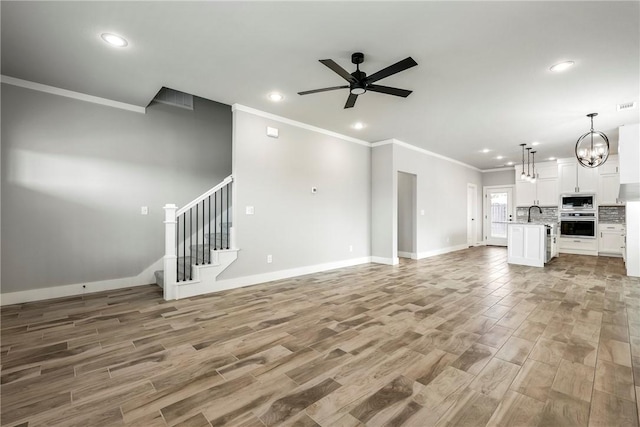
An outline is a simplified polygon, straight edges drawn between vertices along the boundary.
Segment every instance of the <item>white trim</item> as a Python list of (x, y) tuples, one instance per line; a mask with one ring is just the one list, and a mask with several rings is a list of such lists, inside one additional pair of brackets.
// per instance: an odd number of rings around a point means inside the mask
[(417, 259), (421, 259), (431, 257), (448, 253), (461, 250), (469, 248), (467, 244), (461, 244), (463, 245), (458, 245), (450, 247), (447, 247), (430, 251), (418, 253), (417, 255)]
[(163, 258), (161, 258), (148, 267), (137, 276), (92, 282), (58, 286), (22, 291), (13, 292), (0, 294), (0, 304), (1, 306), (66, 297), (81, 295), (91, 293), (155, 284), (154, 271), (162, 269)]
[(479, 171), (483, 173), (492, 172), (497, 172), (504, 171), (515, 170), (515, 165), (513, 166), (509, 166), (500, 168), (496, 168), (490, 169), (481, 170)]
[(216, 281), (212, 287), (210, 284), (208, 292), (214, 292), (264, 283), (272, 281), (285, 279), (341, 268), (371, 263), (371, 256), (352, 259), (322, 264), (306, 266), (260, 274)]
[(78, 100), (107, 106), (135, 112), (145, 114), (147, 108), (99, 97), (89, 95), (81, 93), (38, 83), (20, 79), (4, 75), (0, 75), (0, 82), (24, 88), (61, 96), (71, 98)]
[(221, 182), (214, 187), (203, 194), (199, 196), (195, 199), (181, 208), (176, 211), (176, 217), (182, 214), (211, 195), (212, 195), (225, 186), (233, 181), (233, 176), (231, 175), (227, 177)]
[(232, 112), (241, 111), (290, 125), (341, 139), (361, 145), (371, 147), (371, 143), (358, 139), (321, 128), (301, 122), (293, 120), (280, 116), (269, 113), (249, 107), (239, 104), (232, 104)]
[(387, 258), (375, 256), (372, 256), (370, 262), (373, 263), (391, 265), (398, 265), (399, 263), (399, 259), (398, 257), (392, 258)]
[(410, 252), (398, 251), (398, 257), (407, 258), (409, 258), (415, 260), (417, 259), (417, 254), (415, 253)]
[(377, 142), (370, 144), (373, 148), (390, 144), (397, 145), (409, 149), (434, 157), (448, 161), (471, 169), (479, 172), (483, 171), (473, 166), (451, 158), (438, 154), (416, 146), (396, 139), (390, 139), (386, 140)]

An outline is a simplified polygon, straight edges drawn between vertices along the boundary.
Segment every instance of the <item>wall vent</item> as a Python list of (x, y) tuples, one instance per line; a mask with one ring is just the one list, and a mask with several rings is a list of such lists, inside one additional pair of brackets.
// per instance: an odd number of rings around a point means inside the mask
[(193, 95), (182, 92), (168, 88), (164, 87), (157, 93), (153, 101), (160, 103), (174, 106), (190, 110), (193, 110)]
[(636, 107), (636, 102), (629, 102), (625, 103), (617, 104), (617, 111), (623, 111), (633, 109)]

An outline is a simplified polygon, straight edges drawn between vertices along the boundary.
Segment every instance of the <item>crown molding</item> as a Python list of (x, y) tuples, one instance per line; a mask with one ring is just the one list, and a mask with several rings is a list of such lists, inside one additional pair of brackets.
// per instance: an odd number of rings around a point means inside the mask
[(232, 104), (232, 112), (241, 111), (290, 125), (323, 134), (361, 145), (368, 147), (371, 147), (371, 143), (355, 138), (335, 132), (297, 121), (249, 107), (239, 104)]
[(134, 105), (94, 96), (38, 83), (20, 79), (4, 75), (0, 75), (0, 82), (7, 84), (37, 91), (56, 95), (70, 98), (78, 100), (102, 105), (134, 112), (144, 114), (146, 113), (146, 108)]
[(485, 173), (489, 172), (493, 172), (510, 171), (515, 170), (515, 166), (509, 166), (507, 167), (497, 168), (480, 170), (480, 172)]
[(388, 140), (381, 141), (370, 144), (373, 148), (386, 145), (391, 144), (399, 146), (431, 156), (451, 162), (468, 168), (482, 173), (482, 170), (473, 166), (457, 160), (435, 153), (416, 146), (396, 139), (390, 139)]

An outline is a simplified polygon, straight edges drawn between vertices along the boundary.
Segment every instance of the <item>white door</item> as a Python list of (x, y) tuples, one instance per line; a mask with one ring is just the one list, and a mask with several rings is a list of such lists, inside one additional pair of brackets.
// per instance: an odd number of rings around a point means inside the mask
[(467, 189), (467, 246), (475, 246), (477, 242), (477, 188), (475, 184), (470, 184), (469, 182)]
[(497, 188), (486, 188), (484, 194), (485, 203), (484, 207), (485, 215), (485, 243), (489, 245), (507, 246), (507, 223), (513, 221), (513, 189), (509, 187), (499, 187)]

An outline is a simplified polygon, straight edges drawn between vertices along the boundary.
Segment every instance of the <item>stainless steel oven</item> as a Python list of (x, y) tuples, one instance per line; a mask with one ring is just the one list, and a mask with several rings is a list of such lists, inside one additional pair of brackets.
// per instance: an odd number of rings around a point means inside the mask
[(595, 212), (562, 212), (560, 216), (560, 237), (582, 238), (595, 239), (597, 236), (597, 217)]
[(566, 194), (561, 195), (560, 205), (562, 211), (581, 211), (596, 210), (595, 194), (582, 193)]

